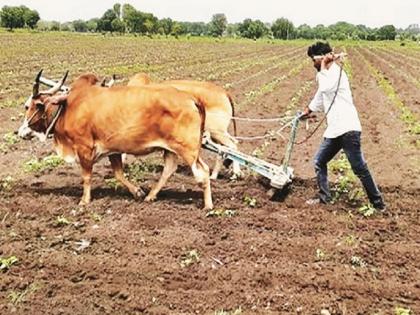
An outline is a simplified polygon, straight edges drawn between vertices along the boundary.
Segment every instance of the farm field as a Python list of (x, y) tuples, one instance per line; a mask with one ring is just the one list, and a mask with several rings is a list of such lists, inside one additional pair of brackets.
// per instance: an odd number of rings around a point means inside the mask
[[(266, 181), (245, 169), (245, 179), (231, 180), (227, 168), (212, 185), (215, 211), (208, 213), (202, 210), (202, 195), (186, 167), (180, 166), (153, 204), (134, 201), (126, 189), (116, 184), (107, 159), (95, 165), (91, 205), (78, 207), (82, 191), (79, 166), (66, 164), (54, 156), (51, 140), (46, 143), (19, 140), (14, 134), (23, 119), (23, 103), (30, 94), (36, 73), (42, 68), (47, 78), (59, 79), (66, 70), (71, 70), (67, 84), (84, 72), (94, 72), (101, 77), (117, 74), (118, 84), (125, 84), (131, 75), (146, 71), (154, 80), (177, 79), (209, 80), (226, 87), (236, 100), (236, 116), (257, 118), (290, 117), (309, 102), (316, 90), (315, 71), (305, 51), (311, 42), (226, 40), (185, 38), (177, 39), (43, 33), (0, 33), (0, 258), (17, 257), (0, 263), (0, 314), (319, 314), (323, 309), (332, 314), (395, 314), (403, 309), (420, 314), (420, 46), (409, 43), (401, 47), (398, 42), (332, 42), (337, 50), (349, 53), (344, 66), (350, 80), (363, 129), (362, 138), (364, 153), (370, 169), (381, 189), (388, 207), (385, 214), (376, 213), (367, 208), (360, 184), (339, 156), (331, 166), (330, 179), (337, 200), (331, 206), (309, 205), (304, 202), (317, 194), (312, 161), (322, 139), (322, 128), (307, 142), (295, 146), (291, 161), (296, 177), (286, 196), (270, 199)], [(128, 157), (127, 174), (147, 191), (163, 169), (160, 153), (140, 158)], [(287, 143), (288, 129), (281, 138), (239, 142), (240, 150), (280, 165)], [(259, 136), (278, 129), (279, 124), (237, 121), (238, 135), (244, 137)], [(298, 141), (303, 140), (317, 123), (310, 123), (307, 131), (303, 123), (298, 132)], [(210, 153), (204, 153), (205, 161), (212, 167), (214, 158)]]

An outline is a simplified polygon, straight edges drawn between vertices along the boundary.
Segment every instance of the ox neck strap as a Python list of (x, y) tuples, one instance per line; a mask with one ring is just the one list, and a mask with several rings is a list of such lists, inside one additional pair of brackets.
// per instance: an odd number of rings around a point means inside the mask
[(46, 132), (45, 133), (45, 139), (47, 139), (49, 134), (50, 134), (51, 130), (54, 128), (57, 121), (60, 115), (63, 110), (64, 106), (63, 104), (59, 104), (58, 107), (58, 108), (53, 115), (53, 118), (51, 122), (47, 128)]

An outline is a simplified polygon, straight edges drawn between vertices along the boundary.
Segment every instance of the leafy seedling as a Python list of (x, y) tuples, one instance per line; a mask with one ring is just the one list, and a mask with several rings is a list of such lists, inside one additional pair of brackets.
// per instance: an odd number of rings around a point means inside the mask
[(0, 270), (7, 270), (11, 268), (11, 266), (15, 264), (19, 261), (17, 257), (15, 256), (11, 256), (7, 258), (0, 258)]

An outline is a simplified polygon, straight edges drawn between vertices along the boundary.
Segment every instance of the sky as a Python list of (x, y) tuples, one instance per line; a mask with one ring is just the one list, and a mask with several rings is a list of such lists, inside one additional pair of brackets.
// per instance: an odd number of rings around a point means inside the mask
[[(229, 23), (241, 22), (246, 18), (259, 19), (265, 22), (273, 22), (276, 18), (285, 17), (292, 21), (297, 26), (304, 23), (314, 26), (318, 24), (329, 25), (339, 21), (343, 21), (375, 27), (391, 24), (399, 28), (405, 28), (410, 24), (420, 24), (420, 0), (330, 0), (326, 1), (318, 0), (292, 0), (288, 1), (276, 0), (258, 0), (254, 1), (236, 0), (213, 0), (209, 1), (191, 0), (122, 0), (118, 3), (130, 3), (140, 11), (152, 13), (159, 18), (169, 17), (179, 21), (199, 21), (208, 22), (215, 13), (225, 13)], [(86, 20), (96, 17), (100, 17), (105, 11), (113, 6), (119, 0), (0, 0), (0, 7), (7, 6), (25, 5), (30, 8), (37, 10), (43, 20), (54, 20), (62, 22), (80, 19)]]

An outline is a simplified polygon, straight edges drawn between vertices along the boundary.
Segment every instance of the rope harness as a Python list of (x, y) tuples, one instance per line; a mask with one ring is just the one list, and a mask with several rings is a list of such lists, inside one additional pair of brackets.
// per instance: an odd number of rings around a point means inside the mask
[[(263, 122), (267, 123), (272, 122), (279, 122), (283, 123), (282, 127), (276, 130), (261, 136), (251, 136), (235, 137), (235, 139), (245, 141), (262, 140), (279, 136), (284, 140), (286, 139), (281, 133), (284, 129), (292, 125), (294, 118), (290, 119), (290, 117), (263, 118), (257, 118), (235, 117), (230, 118), (233, 120), (251, 122)], [(337, 87), (330, 105), (327, 111), (321, 120), (310, 134), (303, 140), (298, 142), (293, 143), (297, 145), (300, 145), (308, 141), (315, 134), (327, 117), (327, 116), (335, 102), (340, 86), (342, 75), (343, 70), (343, 66), (340, 66), (339, 78), (337, 83)], [(219, 132), (216, 130), (208, 130), (212, 132), (217, 133)], [(216, 115), (218, 114), (209, 113), (209, 115)], [(285, 120), (289, 120), (289, 121), (285, 123)]]

